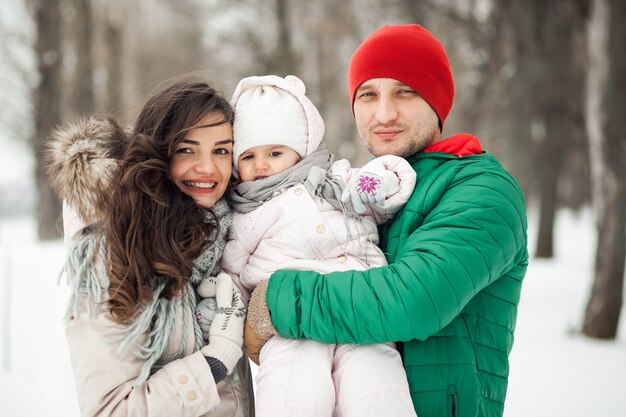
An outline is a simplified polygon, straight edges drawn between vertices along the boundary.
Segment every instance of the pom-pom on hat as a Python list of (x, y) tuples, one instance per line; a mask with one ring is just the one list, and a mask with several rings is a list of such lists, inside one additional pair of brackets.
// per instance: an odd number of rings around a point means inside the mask
[(354, 108), (355, 94), (360, 85), (369, 79), (378, 78), (390, 78), (400, 81), (413, 89), (431, 106), (438, 116), (442, 128), (452, 106), (454, 95), (454, 85), (448, 58), (443, 45), (428, 30), (417, 24), (385, 26), (370, 34), (357, 49), (351, 59), (348, 74), (348, 86), (352, 108)]
[(231, 104), (235, 109), (235, 118), (233, 126), (234, 145), (233, 150), (233, 159), (236, 173), (237, 160), (242, 153), (253, 147), (267, 145), (283, 145), (292, 148), (303, 158), (310, 154), (318, 148), (322, 141), (325, 128), (322, 118), (315, 106), (305, 95), (306, 90), (303, 82), (292, 74), (284, 78), (273, 75), (249, 77), (242, 79), (237, 86), (231, 100)]

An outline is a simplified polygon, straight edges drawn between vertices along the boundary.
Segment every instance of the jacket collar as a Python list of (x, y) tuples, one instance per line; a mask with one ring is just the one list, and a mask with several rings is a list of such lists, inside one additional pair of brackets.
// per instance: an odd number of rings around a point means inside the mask
[(459, 157), (480, 154), (484, 152), (478, 138), (469, 134), (458, 134), (433, 144), (423, 150), (424, 153), (433, 152), (450, 154)]

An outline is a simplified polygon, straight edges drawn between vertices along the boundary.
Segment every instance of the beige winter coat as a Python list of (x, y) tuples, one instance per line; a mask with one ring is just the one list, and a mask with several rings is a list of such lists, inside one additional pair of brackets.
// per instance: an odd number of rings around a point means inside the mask
[[(98, 305), (84, 294), (80, 294), (76, 305), (67, 319), (66, 333), (80, 409), (83, 416), (131, 416), (196, 417), (200, 416), (221, 417), (248, 417), (254, 415), (252, 387), (248, 359), (244, 356), (231, 375), (216, 385), (210, 369), (201, 352), (194, 352), (194, 337), (189, 337), (182, 359), (173, 360), (149, 377), (145, 383), (134, 385), (144, 363), (132, 350), (122, 359), (115, 353), (120, 345), (110, 333), (124, 328), (113, 321), (104, 304)], [(74, 235), (86, 225), (102, 219), (110, 195), (109, 188), (117, 173), (118, 158), (127, 139), (123, 131), (112, 122), (86, 119), (64, 126), (54, 131), (47, 143), (47, 167), (51, 184), (64, 203), (64, 227), (66, 243), (70, 243)], [(183, 329), (177, 327), (168, 343), (166, 353), (175, 352), (181, 344)], [(182, 314), (193, 315), (193, 311), (183, 312), (181, 307), (177, 323), (188, 323), (187, 334), (193, 335), (193, 317), (189, 320), (182, 320)]]
[[(97, 306), (84, 295), (79, 300), (78, 312), (71, 315), (66, 326), (66, 333), (81, 413), (84, 416), (166, 416), (195, 417), (199, 416), (222, 417), (247, 417), (253, 414), (251, 386), (248, 359), (244, 356), (231, 376), (216, 385), (209, 366), (201, 352), (194, 352), (194, 339), (189, 337), (184, 358), (170, 362), (150, 377), (145, 383), (134, 387), (134, 381), (140, 373), (143, 363), (132, 351), (122, 360), (115, 354), (120, 344), (111, 341), (110, 333), (122, 326), (113, 321), (105, 306)], [(81, 221), (67, 205), (64, 209), (64, 220), (66, 240), (82, 227)], [(169, 343), (166, 354), (175, 351), (182, 341), (182, 328), (178, 328)], [(188, 320), (188, 334), (194, 334), (192, 320)], [(95, 316), (89, 314), (89, 302), (92, 310), (96, 312)], [(182, 306), (181, 302), (181, 317), (177, 322), (182, 324)]]
[(216, 385), (205, 359), (200, 351), (193, 353), (191, 342), (185, 351), (189, 356), (171, 362), (151, 376), (146, 382), (134, 388), (133, 381), (139, 374), (143, 362), (130, 353), (125, 360), (120, 360), (114, 353), (119, 344), (109, 343), (102, 335), (118, 325), (111, 320), (109, 313), (99, 312), (95, 318), (89, 318), (86, 308), (87, 300), (82, 299), (80, 309), (80, 316), (69, 321), (66, 331), (81, 413), (84, 416), (207, 416), (215, 417), (247, 416), (246, 410), (250, 407), (241, 400), (245, 393), (239, 392), (227, 379)]

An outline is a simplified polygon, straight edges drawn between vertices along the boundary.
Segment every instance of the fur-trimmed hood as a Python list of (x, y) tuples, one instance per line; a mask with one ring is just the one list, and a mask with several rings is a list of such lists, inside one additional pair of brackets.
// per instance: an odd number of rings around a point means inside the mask
[(50, 184), (58, 196), (74, 208), (86, 225), (104, 218), (111, 195), (110, 187), (119, 167), (119, 162), (128, 141), (128, 134), (112, 119), (99, 120), (94, 118), (84, 118), (61, 126), (52, 131), (46, 141), (45, 154), (48, 175)]

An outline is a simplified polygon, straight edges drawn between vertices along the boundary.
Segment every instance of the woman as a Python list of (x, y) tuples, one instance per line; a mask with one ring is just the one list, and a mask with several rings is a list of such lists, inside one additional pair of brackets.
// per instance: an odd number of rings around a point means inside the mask
[[(130, 137), (112, 121), (86, 120), (54, 132), (49, 142), (49, 174), (52, 185), (63, 200), (66, 241), (69, 245), (66, 273), (73, 289), (66, 319), (66, 331), (81, 411), (84, 416), (248, 416), (253, 414), (251, 382), (247, 359), (241, 360), (242, 329), (245, 310), (240, 294), (225, 275), (216, 276), (231, 215), (223, 196), (231, 178), (233, 110), (225, 99), (206, 83), (180, 82), (154, 95), (142, 109)], [(196, 286), (204, 279), (212, 284), (219, 308), (209, 331), (208, 345), (194, 316), (197, 301)]]

